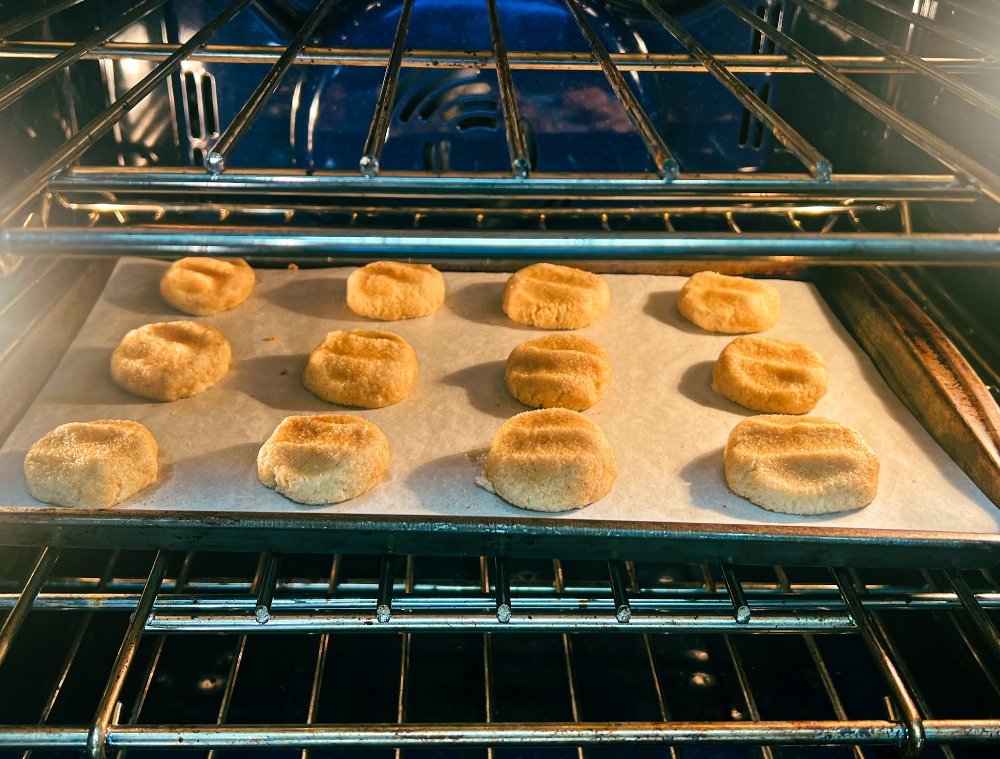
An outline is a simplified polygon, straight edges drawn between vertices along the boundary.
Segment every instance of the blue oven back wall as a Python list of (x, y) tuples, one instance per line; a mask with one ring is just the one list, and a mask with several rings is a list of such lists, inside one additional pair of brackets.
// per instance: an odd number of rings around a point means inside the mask
[[(295, 66), (234, 153), (228, 165), (352, 170), (357, 167), (383, 74), (382, 67)], [(383, 160), (385, 170), (507, 171), (507, 154), (495, 72), (470, 68), (403, 68)], [(557, 72), (514, 70), (513, 78), (535, 169), (556, 172), (652, 171), (652, 162), (601, 71)], [(694, 74), (626, 74), (627, 80), (686, 171), (752, 171), (764, 168), (772, 151), (772, 137), (712, 78)], [(406, 49), (488, 51), (491, 47), (485, 0), (419, 0), (414, 3)], [(585, 51), (589, 48), (563, 0), (510, 1), (497, 3), (508, 50)], [(402, 6), (399, 0), (351, 0), (335, 5), (313, 40), (316, 45), (355, 49), (390, 48)], [(610, 52), (684, 53), (684, 49), (639, 6), (603, 5), (587, 0), (584, 12)], [(762, 44), (748, 27), (723, 8), (700, 2), (667, 2), (664, 7), (710, 50), (750, 53)], [(195, 76), (185, 77), (183, 87), (198, 90), (175, 98), (182, 108), (213, 86), (218, 102), (216, 125), (226, 126), (268, 69), (265, 65), (205, 64)], [(258, 2), (217, 35), (214, 43), (284, 45), (289, 41), (311, 4), (298, 2), (285, 7)], [(183, 39), (220, 9), (223, 4), (175, 0), (166, 18), (169, 40)], [(197, 122), (182, 149), (195, 164), (211, 141), (211, 129), (199, 136)], [(774, 77), (747, 76), (744, 81), (769, 100), (777, 97)], [(745, 0), (749, 8), (781, 23), (780, 4)]]

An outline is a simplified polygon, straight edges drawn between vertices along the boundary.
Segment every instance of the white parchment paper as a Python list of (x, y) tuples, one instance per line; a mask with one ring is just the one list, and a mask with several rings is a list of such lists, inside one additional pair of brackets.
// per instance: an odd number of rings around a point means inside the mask
[[(110, 353), (125, 332), (144, 323), (189, 318), (162, 304), (157, 285), (166, 264), (138, 259), (121, 260), (98, 303), (52, 378), (0, 451), (0, 505), (42, 506), (26, 493), (21, 465), (27, 449), (48, 430), (64, 422), (127, 417), (147, 424), (160, 445), (161, 476), (155, 485), (115, 508), (122, 514), (156, 510), (338, 514), (536, 518), (473, 485), (493, 435), (504, 419), (527, 409), (508, 395), (503, 378), (504, 361), (514, 345), (546, 333), (508, 321), (499, 307), (506, 274), (447, 273), (448, 300), (435, 316), (391, 323), (372, 322), (352, 314), (345, 305), (345, 280), (351, 269), (258, 270), (258, 286), (249, 300), (234, 310), (200, 319), (222, 330), (233, 346), (233, 366), (226, 379), (197, 397), (166, 404), (143, 401), (119, 389), (109, 377)], [(604, 400), (586, 413), (603, 428), (616, 453), (620, 474), (611, 494), (588, 508), (556, 516), (562, 519), (793, 525), (994, 533), (1000, 529), (1000, 513), (907, 412), (809, 284), (775, 280), (782, 297), (782, 318), (766, 335), (805, 342), (822, 352), (830, 372), (830, 390), (814, 412), (855, 427), (882, 458), (879, 497), (866, 509), (831, 517), (795, 517), (770, 513), (730, 493), (724, 484), (722, 451), (731, 427), (752, 413), (715, 395), (710, 388), (711, 365), (731, 337), (702, 332), (677, 315), (676, 296), (685, 278), (638, 275), (606, 275), (612, 294), (611, 312), (580, 333), (602, 344), (613, 359), (613, 382)], [(388, 478), (367, 495), (340, 505), (307, 507), (292, 502), (258, 483), (255, 461), (259, 447), (285, 415), (336, 411), (354, 412), (378, 424), (390, 439), (393, 460)], [(362, 328), (394, 330), (412, 344), (421, 362), (415, 395), (398, 405), (376, 410), (353, 410), (324, 403), (302, 387), (301, 376), (308, 354), (330, 330)]]

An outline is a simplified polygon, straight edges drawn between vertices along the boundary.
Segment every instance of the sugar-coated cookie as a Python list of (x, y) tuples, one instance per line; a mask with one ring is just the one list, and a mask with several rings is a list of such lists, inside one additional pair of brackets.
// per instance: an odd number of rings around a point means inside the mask
[(558, 407), (582, 411), (596, 404), (606, 390), (611, 378), (611, 365), (609, 356), (601, 346), (581, 336), (572, 334), (554, 334), (528, 341), (515, 347), (506, 361), (505, 381), (512, 396), (526, 405), (538, 408)]
[(64, 424), (48, 432), (29, 449), (24, 461), (24, 472), (28, 491), (33, 498), (48, 503), (69, 507), (92, 508), (113, 506), (152, 484), (158, 476), (158, 446), (151, 432), (140, 423), (129, 420), (98, 420)]
[(208, 325), (192, 321), (176, 321), (147, 324), (132, 330), (124, 336), (112, 355), (111, 370), (114, 381), (125, 390), (135, 395), (159, 401), (171, 401), (195, 395), (214, 385), (228, 373), (231, 360), (231, 346), (221, 332)]
[(382, 479), (389, 466), (390, 452), (388, 439), (374, 423), (356, 416), (344, 414), (323, 414), (311, 416), (291, 416), (284, 419), (260, 449), (257, 459), (258, 476), (262, 484), (299, 503), (315, 505), (342, 502), (359, 496), (369, 491)]
[(378, 408), (400, 402), (412, 393), (418, 373), (417, 357), (412, 347), (401, 337), (393, 333), (363, 330), (329, 332), (325, 339), (310, 355), (304, 373), (303, 381), (306, 388), (325, 401), (338, 404), (368, 408)]
[(690, 277), (681, 289), (678, 300), (678, 309), (682, 316), (702, 329), (713, 332), (732, 334), (758, 332), (769, 328), (777, 322), (780, 316), (780, 296), (778, 290), (772, 285), (762, 281), (710, 272), (699, 272)]
[(802, 343), (758, 337), (738, 337), (725, 347), (713, 368), (712, 388), (716, 393), (749, 409), (768, 413), (787, 414), (802, 414), (813, 410), (828, 389), (828, 373), (822, 357), (817, 351)]
[(828, 419), (805, 416), (761, 415), (742, 420), (730, 433), (724, 454), (725, 481), (733, 492), (768, 510), (794, 515), (817, 515), (861, 508), (872, 502), (878, 492), (879, 458), (854, 429)]
[(504, 313), (516, 322), (545, 329), (575, 329), (587, 326), (606, 313), (610, 306), (610, 291), (604, 279), (595, 274), (571, 267), (546, 263), (538, 263), (521, 269), (510, 277), (505, 287), (502, 305)]
[(352, 272), (347, 281), (347, 304), (354, 313), (367, 318), (389, 321), (427, 316), (438, 310), (445, 300), (445, 281), (440, 272), (431, 265), (383, 261), (368, 264)]
[(601, 429), (592, 421), (578, 412), (559, 408), (523, 412), (509, 419), (499, 429), (488, 453), (485, 470), (476, 480), (477, 484), (516, 506), (534, 511), (555, 512), (580, 508), (600, 500), (612, 489), (617, 473), (617, 465), (611, 446)]
[(162, 299), (169, 305), (185, 313), (202, 316), (234, 308), (249, 297), (257, 281), (253, 270), (243, 259), (227, 258), (189, 257), (173, 262), (162, 276), (159, 287)]

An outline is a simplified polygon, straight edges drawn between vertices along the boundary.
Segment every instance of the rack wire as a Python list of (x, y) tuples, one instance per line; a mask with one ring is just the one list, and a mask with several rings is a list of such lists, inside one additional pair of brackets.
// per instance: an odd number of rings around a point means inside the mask
[[(884, 0), (862, 2), (935, 39), (946, 52), (927, 57), (865, 25), (861, 16), (808, 0), (794, 3), (865, 47), (865, 54), (821, 54), (730, 0), (720, 0), (731, 20), (773, 42), (773, 53), (712, 50), (661, 5), (644, 0), (639, 8), (678, 41), (686, 53), (609, 51), (578, 0), (566, 1), (588, 47), (579, 51), (510, 50), (500, 23), (501, 0), (482, 2), (492, 44), (485, 50), (407, 49), (409, 0), (388, 48), (313, 47), (308, 37), (331, 3), (319, 3), (286, 47), (211, 44), (250, 1), (236, 0), (182, 44), (124, 41), (131, 21), (159, 12), (158, 0), (137, 1), (115, 22), (71, 41), (42, 40), (37, 24), (87, 0), (57, 0), (0, 24), (0, 63), (38, 61), (38, 67), (0, 89), (0, 109), (9, 108), (85, 61), (144, 63), (150, 72), (125, 93), (110, 84), (104, 107), (0, 195), (0, 251), (20, 255), (225, 254), (284, 259), (292, 235), (297, 258), (429, 257), (662, 258), (800, 263), (996, 263), (1000, 240), (994, 229), (948, 234), (915, 228), (915, 209), (934, 204), (987, 209), (1000, 200), (1000, 181), (987, 156), (960, 149), (866, 85), (868, 76), (903, 78), (946, 89), (977, 117), (997, 118), (1000, 102), (978, 83), (1000, 73), (998, 45), (948, 21)], [(0, 750), (34, 756), (67, 751), (121, 757), (148, 749), (215, 756), (218, 750), (299, 750), (304, 755), (339, 756), (340, 749), (435, 749), (491, 756), (516, 747), (548, 752), (544, 756), (706, 756), (705, 745), (775, 756), (884, 756), (886, 750), (950, 757), (987, 756), (1000, 745), (1000, 583), (994, 571), (909, 571), (652, 563), (607, 556), (591, 562), (509, 556), (453, 557), (106, 551), (50, 548), (0, 550)], [(264, 170), (227, 161), (288, 71), (301, 66), (383, 69), (383, 79), (356, 171)], [(498, 77), (508, 171), (499, 174), (405, 173), (385, 169), (385, 130), (402, 70), (484, 68)], [(523, 71), (598, 72), (605, 77), (656, 170), (647, 174), (549, 174), (531, 169), (516, 82)], [(269, 67), (256, 89), (205, 153), (205, 167), (89, 165), (90, 151), (144, 100), (191, 64)], [(799, 173), (695, 174), (682, 164), (629, 86), (631, 74), (704, 76), (753, 114), (802, 167)], [(795, 114), (782, 112), (743, 84), (745, 75), (804, 77), (858, 105), (940, 167), (932, 171), (847, 173), (794, 128)], [(991, 5), (977, 0), (943, 0), (941, 4), (995, 26)]]
[[(91, 756), (150, 748), (203, 751), (252, 746), (309, 750), (355, 747), (486, 747), (498, 745), (587, 747), (612, 744), (627, 757), (641, 745), (671, 746), (682, 757), (686, 746), (715, 745), (849, 747), (855, 757), (885, 745), (913, 754), (936, 745), (948, 756), (962, 756), (964, 744), (1000, 745), (1000, 639), (994, 622), (1000, 607), (1000, 586), (990, 571), (878, 571), (637, 563), (522, 560), (512, 557), (453, 559), (404, 556), (228, 554), (51, 549), (6, 551), (0, 587), (0, 682), (19, 677), (19, 661), (46, 653), (30, 686), (0, 691), (8, 703), (0, 721), (0, 748), (24, 750), (87, 750)], [(468, 705), (461, 685), (427, 691), (427, 678), (465, 666), (476, 695)], [(944, 666), (967, 692), (958, 704), (924, 687)], [(370, 678), (360, 688), (376, 707), (351, 709), (335, 692), (362, 671)], [(247, 698), (269, 701), (255, 681), (262, 667), (287, 708), (262, 703), (256, 712), (276, 711), (280, 718), (260, 720)], [(608, 676), (629, 683), (619, 708), (607, 701)], [(519, 701), (548, 701), (527, 722), (517, 718)], [(559, 650), (533, 677), (516, 681), (518, 674), (538, 664), (537, 653)], [(185, 705), (174, 702), (185, 686), (201, 693)], [(435, 705), (408, 705), (413, 686)], [(282, 650), (282, 668), (269, 667), (261, 658)], [(924, 647), (948, 640), (928, 663)], [(811, 705), (799, 703), (803, 687), (814, 691)], [(781, 665), (774, 645), (790, 660)], [(88, 714), (85, 724), (65, 720)], [(35, 722), (12, 721), (31, 713)]]
[[(681, 44), (686, 53), (621, 53), (609, 51), (578, 0), (566, 0), (588, 49), (558, 52), (508, 50), (495, 1), (482, 3), (492, 41), (491, 50), (407, 50), (410, 1), (404, 2), (391, 48), (354, 49), (308, 46), (310, 36), (329, 8), (320, 2), (284, 49), (260, 45), (211, 45), (213, 36), (242, 10), (248, 0), (234, 1), (183, 44), (115, 41), (130, 21), (157, 10), (156, 0), (145, 0), (112, 24), (74, 43), (24, 38), (43, 16), (35, 9), (1, 27), (0, 61), (39, 60), (39, 66), (0, 90), (0, 109), (81, 60), (147, 62), (151, 72), (124, 94), (110, 92), (107, 107), (0, 197), (3, 247), (20, 254), (48, 254), (68, 249), (89, 254), (126, 247), (156, 256), (197, 252), (199, 240), (218, 252), (265, 256), (293, 231), (325, 259), (373, 252), (418, 257), (493, 255), (500, 247), (534, 257), (578, 257), (580, 246), (562, 246), (547, 223), (554, 218), (588, 219), (570, 235), (594, 257), (672, 257), (752, 254), (754, 237), (772, 259), (796, 253), (808, 261), (983, 262), (1000, 253), (1000, 236), (990, 229), (960, 238), (912, 230), (912, 208), (927, 202), (1000, 201), (1000, 177), (986, 160), (961, 150), (870, 89), (863, 73), (918, 79), (952, 93), (982, 119), (1000, 117), (1000, 102), (981, 79), (1000, 72), (997, 46), (950, 22), (948, 14), (920, 15), (886, 0), (864, 0), (850, 17), (809, 0), (793, 5), (866, 48), (870, 55), (822, 55), (732, 0), (721, 2), (732, 19), (770, 42), (759, 54), (710, 50), (662, 5), (644, 1), (640, 9)], [(486, 69), (496, 73), (510, 168), (506, 175), (405, 173), (384, 170), (382, 154), (401, 70), (412, 67)], [(385, 72), (356, 172), (232, 167), (226, 161), (289, 71), (297, 66), (377, 67)], [(530, 170), (518, 101), (516, 74), (526, 71), (601, 71), (656, 167), (652, 174), (547, 174)], [(187, 64), (208, 62), (230, 65), (266, 64), (270, 67), (257, 88), (204, 153), (205, 168), (82, 166), (90, 148), (115, 128), (122, 117)], [(802, 164), (802, 173), (695, 174), (680, 164), (625, 78), (634, 71), (664, 76), (694, 73), (713, 78)], [(866, 111), (944, 169), (940, 173), (844, 174), (787, 120), (742, 81), (743, 74), (808, 76)], [(899, 209), (905, 223), (867, 233), (846, 210), (856, 203)], [(730, 240), (739, 216), (746, 212), (786, 220), (796, 239), (776, 240), (773, 229), (746, 231), (737, 247)], [(685, 238), (670, 225), (690, 206), (720, 208), (717, 228)], [(906, 45), (889, 39), (864, 24), (863, 6), (911, 25)], [(426, 237), (377, 234), (374, 229), (404, 230), (434, 223), (452, 235), (421, 246)], [(829, 225), (812, 230), (795, 222), (819, 202), (836, 205)], [(909, 44), (915, 30), (950, 48), (950, 56), (922, 57)], [(319, 227), (336, 228), (337, 234), (319, 234), (308, 214), (328, 212)], [(954, 3), (956, 13), (982, 14), (982, 9)], [(281, 216), (278, 224), (247, 222), (246, 214), (259, 220)], [(216, 223), (204, 221), (205, 211), (221, 216)], [(74, 4), (52, 4), (52, 15)], [(270, 197), (264, 208), (249, 198)], [(200, 193), (212, 193), (212, 202), (198, 200)], [(632, 225), (611, 223), (627, 216)]]

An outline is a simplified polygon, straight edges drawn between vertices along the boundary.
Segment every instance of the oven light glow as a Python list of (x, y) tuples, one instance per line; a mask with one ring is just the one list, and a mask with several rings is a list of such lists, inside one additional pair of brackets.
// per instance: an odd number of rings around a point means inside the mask
[(143, 63), (137, 59), (129, 58), (125, 58), (120, 61), (121, 69), (125, 77), (129, 80), (133, 79), (144, 73), (143, 68)]

